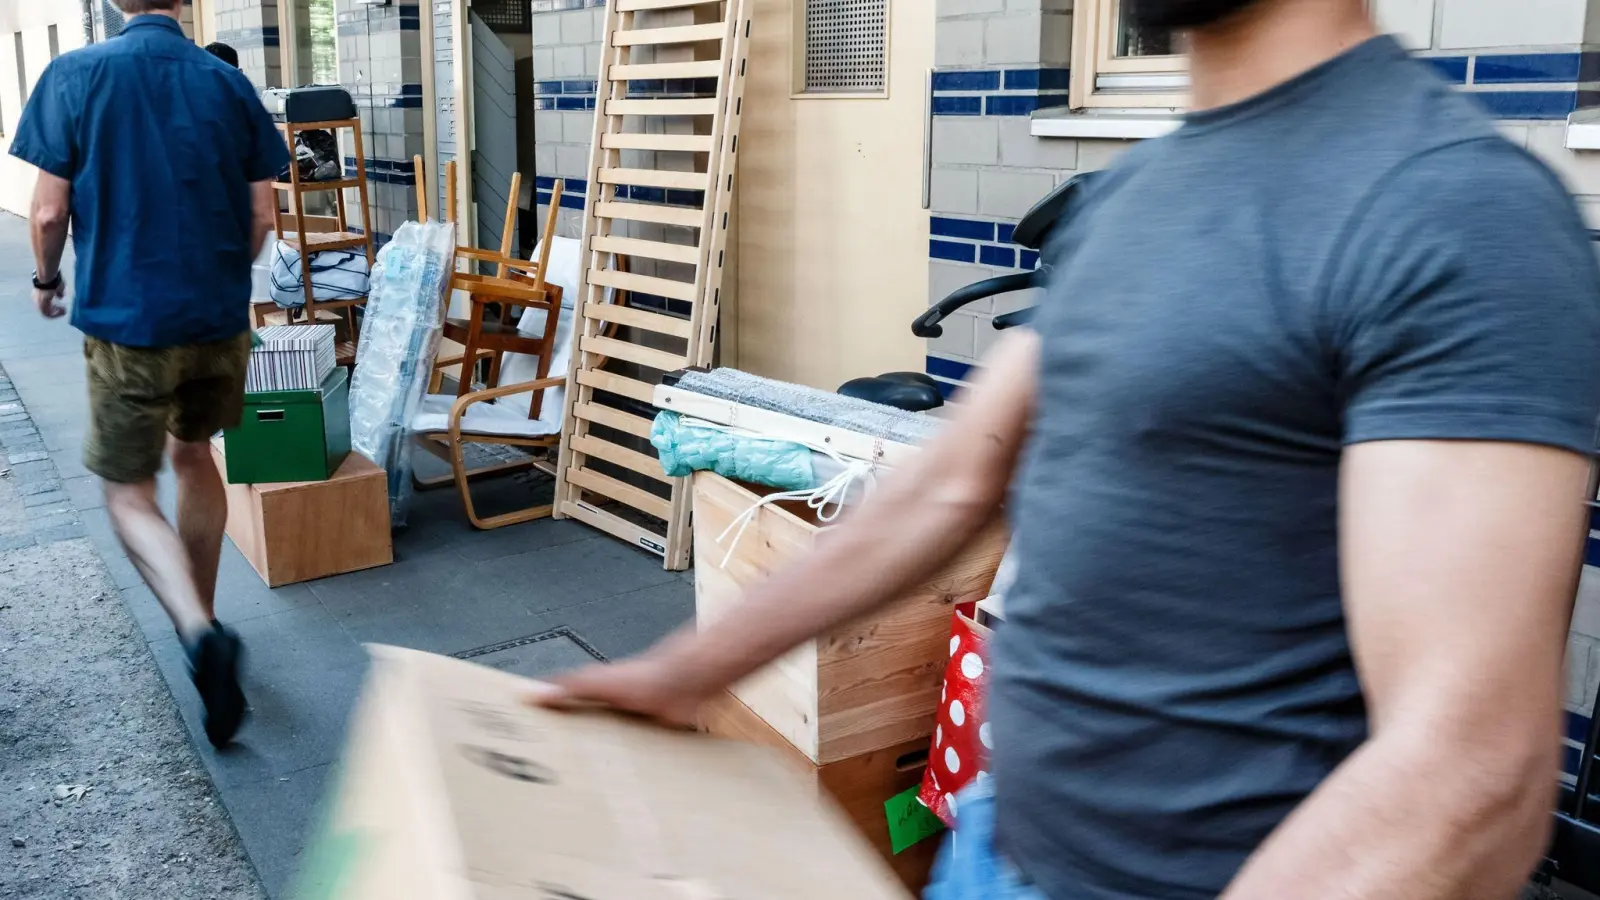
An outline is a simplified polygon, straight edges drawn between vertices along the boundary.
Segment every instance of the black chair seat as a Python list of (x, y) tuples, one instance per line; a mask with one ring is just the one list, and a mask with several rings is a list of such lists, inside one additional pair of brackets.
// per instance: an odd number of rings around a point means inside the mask
[(896, 372), (878, 376), (853, 379), (840, 387), (837, 393), (847, 396), (911, 412), (920, 412), (942, 407), (944, 400), (935, 381), (924, 373)]

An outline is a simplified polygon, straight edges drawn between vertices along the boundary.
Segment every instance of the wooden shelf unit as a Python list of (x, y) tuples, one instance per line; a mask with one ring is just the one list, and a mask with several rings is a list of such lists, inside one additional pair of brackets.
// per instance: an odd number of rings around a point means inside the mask
[[(311, 277), (312, 256), (320, 252), (363, 249), (370, 269), (375, 260), (363, 135), (359, 118), (334, 121), (278, 124), (292, 156), (288, 181), (274, 181), (275, 192), (287, 195), (287, 209), (280, 205), (275, 216), (277, 238), (300, 252), (301, 285), (305, 296), (304, 314), (296, 319), (269, 302), (254, 304), (255, 327), (276, 324), (344, 323), (348, 339), (339, 341), (336, 354), (339, 365), (353, 365), (359, 338), (359, 325), (354, 309), (365, 305), (365, 300), (316, 300)], [(294, 156), (297, 135), (314, 130), (349, 133), (356, 164), (354, 175), (326, 181), (302, 181)], [(335, 212), (332, 216), (306, 215), (305, 196), (332, 192)], [(359, 231), (352, 225), (344, 191), (354, 189), (359, 195)]]

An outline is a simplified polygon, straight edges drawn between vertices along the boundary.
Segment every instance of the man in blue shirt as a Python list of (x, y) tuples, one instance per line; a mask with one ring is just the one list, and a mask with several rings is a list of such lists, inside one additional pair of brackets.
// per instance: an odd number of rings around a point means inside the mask
[[(45, 317), (62, 317), (65, 283), (59, 267), (70, 225), (77, 259), (71, 323), (85, 334), (92, 427), (85, 443), (85, 465), (104, 481), (108, 512), (130, 557), (170, 615), (189, 655), (194, 680), (205, 707), (207, 736), (218, 747), (230, 742), (242, 719), (246, 703), (237, 678), (241, 646), (213, 617), (215, 581), (227, 509), (224, 488), (210, 452), (209, 438), (240, 420), (249, 347), (251, 267), (275, 221), (272, 180), (289, 162), (285, 144), (245, 75), (187, 40), (178, 22), (183, 0), (115, 0), (130, 17), (121, 37), (62, 56), (45, 69), (20, 120), (10, 153), (41, 169), (30, 215), (36, 261), (34, 300)], [(177, 528), (168, 523), (156, 504), (154, 478), (167, 455), (180, 482)]]

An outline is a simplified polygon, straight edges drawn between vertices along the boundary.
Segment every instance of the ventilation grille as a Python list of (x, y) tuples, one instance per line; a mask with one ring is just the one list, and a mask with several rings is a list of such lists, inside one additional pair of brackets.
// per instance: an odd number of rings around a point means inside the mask
[(472, 5), (472, 9), (493, 31), (523, 33), (531, 32), (532, 24), (532, 4), (525, 0), (477, 0)]
[(806, 0), (804, 92), (882, 92), (886, 83), (886, 24), (888, 0)]

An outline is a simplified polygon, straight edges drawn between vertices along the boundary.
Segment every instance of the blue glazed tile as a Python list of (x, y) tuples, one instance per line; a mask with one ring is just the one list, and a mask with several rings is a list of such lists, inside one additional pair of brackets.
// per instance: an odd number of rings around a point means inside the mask
[(930, 219), (930, 234), (937, 236), (958, 238), (981, 241), (993, 241), (995, 237), (995, 223), (935, 216)]
[(999, 89), (1001, 82), (1001, 73), (996, 71), (946, 71), (933, 74), (933, 88), (934, 92), (949, 91), (990, 91)]
[(985, 114), (991, 116), (1027, 116), (1042, 108), (1064, 106), (1068, 104), (1068, 94), (1039, 94), (1037, 95), (991, 95), (986, 98)]
[(666, 203), (666, 190), (657, 187), (633, 186), (627, 189), (627, 197), (633, 201), (653, 203)]
[(536, 95), (558, 95), (563, 93), (563, 88), (564, 82), (560, 81), (538, 81), (535, 86)]
[(420, 84), (402, 84), (400, 88), (400, 94), (408, 96), (417, 96), (419, 97), (423, 95), (423, 86)]
[(537, 110), (555, 110), (556, 97), (536, 97), (534, 100), (534, 108)]
[(1581, 67), (1581, 56), (1577, 53), (1547, 53), (1534, 54), (1481, 55), (1477, 57), (1473, 78), (1474, 84), (1555, 83), (1574, 82), (1578, 80)]
[(950, 382), (938, 379), (934, 379), (935, 386), (945, 400), (950, 400), (960, 389), (960, 385)]
[(569, 94), (594, 94), (596, 90), (596, 81), (592, 80), (570, 80), (561, 82), (562, 86), (562, 93)]
[(927, 355), (925, 359), (925, 372), (935, 377), (955, 381), (961, 381), (966, 380), (972, 368), (970, 364)]
[(934, 96), (932, 99), (933, 115), (956, 115), (977, 116), (983, 114), (983, 98), (976, 96)]
[(1006, 244), (1012, 244), (1015, 227), (1013, 224), (1001, 223), (997, 227), (997, 234), (996, 238), (999, 243)]
[(675, 189), (666, 191), (665, 203), (682, 206), (704, 206), (704, 191), (680, 190)]
[(930, 258), (950, 261), (971, 263), (975, 261), (977, 245), (930, 239)]
[(1447, 79), (1458, 84), (1466, 83), (1469, 57), (1430, 57), (1423, 60), (1435, 67), (1437, 71)]
[(982, 264), (1004, 268), (1016, 268), (1017, 251), (1013, 248), (984, 245), (979, 248), (979, 260)]
[(1004, 71), (1004, 90), (1058, 90), (1063, 91), (1068, 89), (1069, 70), (1064, 68), (1044, 68), (1040, 69), (1017, 69)]
[(1577, 91), (1475, 91), (1468, 94), (1474, 98), (1494, 117), (1506, 119), (1563, 119), (1577, 108)]
[(664, 81), (656, 79), (654, 80), (642, 80), (630, 81), (628, 93), (631, 95), (639, 95), (660, 93), (664, 91)]
[(560, 206), (563, 208), (582, 211), (586, 208), (585, 198), (583, 194), (579, 193), (564, 193), (561, 199)]
[(1569, 710), (1565, 715), (1565, 737), (1569, 740), (1582, 744), (1587, 740), (1590, 718)]
[(545, 176), (536, 176), (534, 180), (536, 188), (545, 191), (553, 190), (555, 180), (553, 177)]
[(1600, 540), (1591, 537), (1586, 540), (1584, 564), (1590, 566), (1600, 566)]
[(1035, 269), (1039, 266), (1040, 255), (1038, 251), (1030, 250), (1022, 250), (1020, 255), (1021, 259), (1020, 269), (1029, 270)]
[(566, 111), (582, 111), (585, 107), (585, 99), (591, 99), (593, 98), (573, 97), (563, 96), (556, 98), (556, 109)]

